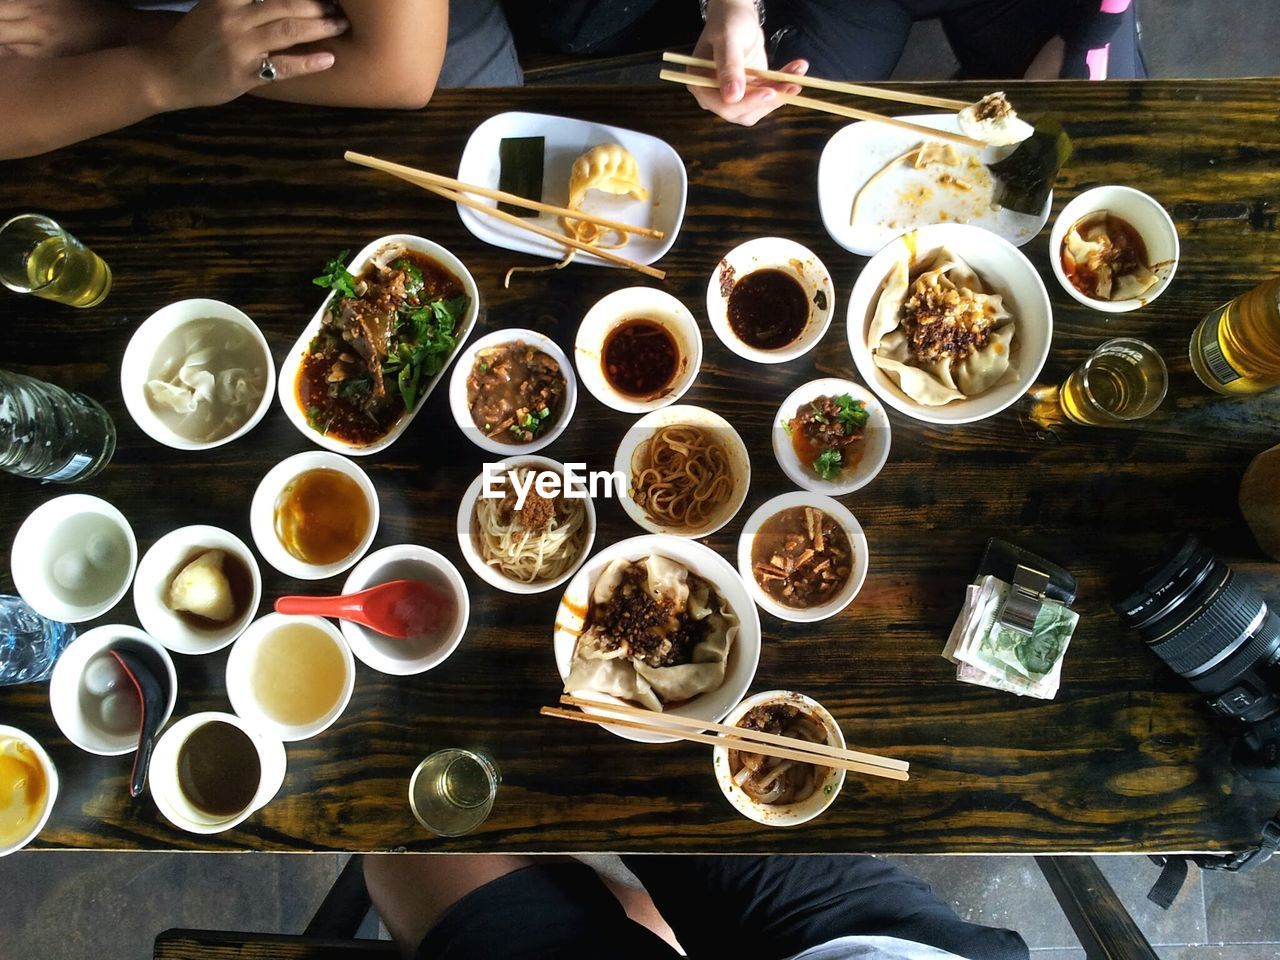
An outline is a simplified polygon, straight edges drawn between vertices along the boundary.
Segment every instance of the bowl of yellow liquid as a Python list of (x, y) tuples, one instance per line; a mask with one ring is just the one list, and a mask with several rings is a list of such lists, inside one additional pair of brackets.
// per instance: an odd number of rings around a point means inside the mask
[(319, 617), (286, 615), (271, 613), (254, 622), (232, 647), (226, 667), (226, 687), (234, 712), (254, 728), (285, 742), (307, 739), (329, 728), (345, 710), (353, 692), (355, 676), (354, 658), (340, 631), (329, 621)]
[(58, 777), (51, 759), (36, 740), (22, 730), (6, 725), (0, 725), (0, 857), (24, 847), (40, 833), (49, 817), (57, 795)]

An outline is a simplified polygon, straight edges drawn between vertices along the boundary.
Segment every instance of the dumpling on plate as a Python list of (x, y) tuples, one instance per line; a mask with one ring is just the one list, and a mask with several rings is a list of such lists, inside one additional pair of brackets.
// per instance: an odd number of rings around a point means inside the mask
[(568, 206), (572, 209), (579, 209), (587, 190), (594, 189), (616, 195), (629, 195), (635, 199), (643, 201), (648, 199), (648, 192), (640, 182), (638, 165), (633, 155), (615, 142), (592, 147), (576, 159), (571, 169)]

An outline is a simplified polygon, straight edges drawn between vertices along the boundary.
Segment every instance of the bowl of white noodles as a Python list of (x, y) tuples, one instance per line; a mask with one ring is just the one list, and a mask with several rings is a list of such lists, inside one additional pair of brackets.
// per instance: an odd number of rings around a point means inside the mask
[(870, 388), (889, 406), (917, 420), (937, 424), (964, 424), (986, 419), (1016, 403), (1035, 382), (1047, 358), (1052, 338), (1052, 311), (1044, 283), (1032, 263), (1010, 242), (984, 229), (964, 224), (938, 224), (919, 228), (891, 241), (870, 260), (856, 281), (848, 308), (847, 333), (854, 364)]
[(275, 391), (275, 368), (266, 339), (253, 320), (238, 308), (219, 301), (200, 298), (175, 302), (157, 311), (140, 324), (127, 345), (121, 367), (121, 386), (126, 408), (140, 429), (162, 445), (181, 450), (205, 450), (227, 444), (248, 433), (265, 415)]

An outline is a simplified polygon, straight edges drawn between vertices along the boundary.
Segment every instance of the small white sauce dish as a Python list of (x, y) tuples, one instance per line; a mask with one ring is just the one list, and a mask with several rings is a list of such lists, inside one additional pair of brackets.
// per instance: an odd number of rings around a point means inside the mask
[(349, 456), (363, 456), (380, 452), (398, 439), (417, 415), (470, 334), (478, 316), (480, 304), (480, 294), (474, 279), (462, 261), (446, 248), (428, 239), (406, 234), (392, 234), (372, 241), (348, 263), (347, 271), (358, 276), (370, 261), (391, 247), (402, 247), (435, 259), (459, 279), (470, 302), (456, 332), (456, 348), (438, 374), (422, 387), (413, 409), (405, 412), (384, 436), (367, 443), (351, 443), (325, 433), (312, 426), (298, 399), (297, 383), (300, 370), (311, 343), (323, 328), (325, 314), (336, 293), (331, 290), (289, 351), (280, 367), (277, 387), (281, 405), (290, 421), (305, 437), (325, 449)]
[[(177, 828), (192, 834), (211, 835), (234, 828), (273, 799), (283, 784), (287, 762), (285, 749), (282, 743), (257, 730), (238, 716), (221, 712), (202, 712), (190, 715), (174, 722), (157, 741), (149, 768), (148, 787), (154, 802), (164, 817)], [(236, 814), (220, 817), (211, 815), (198, 809), (185, 797), (179, 784), (178, 765), (180, 751), (187, 739), (199, 728), (210, 722), (221, 722), (235, 727), (245, 734), (256, 749), (260, 766), (259, 785), (248, 806)]]
[[(226, 667), (226, 689), (233, 711), (250, 726), (272, 738), (285, 742), (293, 742), (311, 738), (331, 726), (344, 712), (352, 696), (355, 678), (354, 657), (339, 628), (326, 619), (313, 616), (289, 616), (271, 612), (256, 621), (235, 642), (228, 657)], [(280, 722), (268, 714), (258, 702), (254, 685), (254, 676), (260, 651), (265, 641), (283, 627), (291, 623), (304, 624), (322, 632), (334, 643), (340, 652), (344, 671), (342, 690), (337, 700), (328, 712), (311, 723), (291, 724)]]
[[(783, 620), (791, 622), (814, 622), (827, 619), (843, 611), (855, 598), (863, 585), (869, 568), (869, 550), (866, 536), (860, 524), (849, 510), (833, 498), (804, 492), (793, 492), (776, 496), (765, 502), (750, 515), (739, 538), (737, 552), (738, 571), (754, 601), (763, 610)], [(754, 574), (752, 550), (761, 527), (771, 518), (792, 507), (810, 507), (818, 509), (832, 518), (840, 525), (850, 542), (853, 563), (848, 580), (837, 594), (825, 604), (804, 608), (787, 606), (774, 599), (761, 587)]]
[[(816, 346), (828, 330), (835, 307), (835, 291), (830, 273), (814, 253), (799, 243), (781, 237), (762, 237), (743, 243), (729, 252), (720, 260), (711, 276), (706, 292), (706, 308), (712, 329), (725, 346), (739, 356), (758, 363), (773, 364), (786, 362), (800, 357)], [(729, 300), (734, 286), (745, 277), (760, 270), (778, 270), (792, 277), (804, 291), (810, 310), (805, 327), (793, 341), (776, 349), (762, 349), (745, 343), (731, 328), (728, 312)]]
[(88, 753), (104, 756), (118, 756), (133, 753), (138, 746), (139, 728), (115, 731), (104, 725), (101, 715), (94, 715), (107, 697), (118, 691), (136, 700), (137, 694), (127, 676), (106, 651), (110, 646), (134, 651), (156, 674), (159, 681), (168, 688), (160, 728), (169, 719), (176, 703), (177, 675), (171, 656), (159, 642), (138, 628), (122, 624), (109, 624), (87, 631), (71, 643), (58, 658), (51, 677), (49, 694), (52, 712), (59, 729), (70, 742)]
[[(800, 825), (813, 819), (829, 808), (842, 788), (845, 778), (844, 769), (828, 767), (826, 776), (809, 797), (794, 804), (783, 805), (762, 803), (751, 798), (732, 780), (728, 748), (713, 747), (713, 769), (721, 791), (738, 812), (750, 819), (767, 826), (783, 827)], [(723, 723), (736, 726), (750, 710), (758, 706), (775, 703), (791, 704), (820, 720), (828, 733), (827, 745), (843, 749), (846, 745), (844, 736), (834, 717), (820, 704), (805, 695), (789, 691), (773, 690), (756, 694), (744, 700), (727, 715)]]
[(120, 511), (105, 500), (84, 494), (71, 494), (49, 500), (30, 513), (14, 537), (11, 553), (11, 571), (16, 590), (35, 611), (52, 620), (67, 623), (78, 623), (97, 618), (113, 608), (129, 589), (137, 564), (137, 543), (132, 527)]
[[(275, 365), (265, 336), (249, 316), (232, 305), (212, 299), (196, 298), (175, 302), (160, 309), (140, 324), (128, 343), (121, 365), (121, 388), (127, 411), (138, 427), (151, 438), (170, 448), (191, 451), (212, 449), (232, 442), (252, 430), (264, 417), (271, 404), (276, 388)], [(192, 441), (178, 434), (159, 417), (148, 401), (146, 386), (158, 349), (170, 334), (187, 324), (198, 320), (219, 320), (247, 331), (258, 348), (265, 379), (262, 395), (251, 415), (236, 429), (220, 439), (209, 441)]]
[[(508, 593), (526, 595), (541, 593), (563, 584), (582, 566), (593, 547), (597, 528), (596, 510), (591, 495), (581, 498), (585, 514), (585, 539), (576, 560), (559, 576), (545, 580), (523, 581), (504, 573), (500, 568), (485, 561), (477, 542), (475, 522), (475, 511), (484, 488), (485, 475), (481, 473), (472, 483), (462, 497), (457, 517), (458, 542), (463, 557), (473, 572), (488, 584)], [(493, 466), (495, 473), (505, 477), (507, 471), (521, 467), (558, 474), (563, 482), (565, 471), (564, 464), (546, 457), (528, 456), (515, 456)], [(505, 481), (497, 486), (505, 488)]]
[[(1128, 312), (1147, 305), (1159, 297), (1174, 279), (1180, 255), (1180, 242), (1175, 224), (1163, 206), (1151, 196), (1127, 186), (1107, 185), (1087, 190), (1068, 203), (1059, 215), (1051, 231), (1049, 245), (1050, 260), (1054, 274), (1064, 291), (1081, 304), (1103, 312), (1116, 313)], [(1141, 237), (1147, 250), (1149, 265), (1159, 279), (1156, 285), (1137, 298), (1118, 300), (1103, 300), (1089, 297), (1075, 287), (1064, 271), (1062, 257), (1066, 235), (1077, 222), (1106, 212), (1129, 223)]]
[[(134, 607), (142, 627), (171, 651), (189, 655), (201, 655), (224, 648), (243, 632), (254, 619), (261, 599), (262, 583), (260, 568), (251, 550), (240, 538), (221, 528), (203, 525), (193, 525), (174, 530), (159, 539), (143, 556), (138, 568), (133, 587)], [(167, 600), (171, 584), (184, 565), (203, 553), (217, 549), (238, 559), (250, 573), (251, 595), (241, 616), (223, 625), (198, 629), (169, 607)]]
[[(676, 405), (655, 411), (639, 419), (624, 435), (615, 457), (613, 470), (626, 478), (626, 492), (618, 498), (624, 510), (631, 519), (651, 533), (690, 538), (702, 538), (716, 532), (733, 519), (745, 501), (750, 485), (751, 474), (750, 459), (746, 445), (732, 425), (723, 417), (709, 409), (692, 405)], [(633, 498), (633, 462), (638, 450), (662, 427), (688, 425), (698, 427), (716, 439), (726, 452), (733, 486), (729, 499), (722, 504), (706, 525), (696, 529), (668, 527), (654, 521)]]
[(57, 798), (59, 783), (57, 770), (51, 759), (39, 742), (26, 732), (12, 726), (0, 724), (0, 740), (11, 739), (29, 750), (43, 772), (46, 783), (46, 792), (44, 806), (39, 815), (33, 819), (25, 833), (6, 845), (0, 845), (0, 857), (4, 857), (25, 847), (38, 835), (47, 823)]
[(469, 621), (470, 601), (466, 585), (454, 564), (437, 551), (413, 544), (399, 544), (380, 549), (366, 557), (352, 570), (342, 588), (342, 594), (355, 593), (380, 584), (402, 579), (420, 579), (437, 586), (444, 585), (452, 592), (456, 605), (456, 618), (451, 628), (431, 650), (417, 649), (407, 641), (389, 637), (349, 620), (340, 620), (340, 630), (355, 657), (367, 666), (384, 674), (403, 676), (421, 674), (441, 664), (456, 650), (464, 635)]
[[(673, 560), (710, 584), (739, 619), (738, 633), (728, 655), (724, 680), (720, 687), (698, 695), (666, 711), (671, 714), (716, 723), (743, 697), (753, 681), (759, 660), (762, 639), (758, 613), (737, 572), (716, 552), (696, 541), (667, 536), (643, 535), (618, 542), (594, 555), (568, 583), (556, 613), (553, 644), (556, 663), (562, 680), (568, 677), (579, 637), (584, 629), (592, 590), (601, 574), (614, 559), (641, 560), (652, 554)], [(624, 739), (650, 743), (676, 742), (678, 737), (630, 728), (605, 725), (605, 729)], [(624, 702), (610, 696), (589, 691), (568, 691), (606, 704)], [(611, 716), (606, 710), (588, 707), (588, 712)]]
[[(887, 405), (912, 418), (927, 423), (949, 425), (971, 423), (993, 416), (1018, 402), (1034, 384), (1048, 356), (1053, 334), (1052, 308), (1039, 272), (1013, 244), (988, 230), (967, 224), (944, 223), (921, 227), (892, 240), (867, 263), (855, 283), (848, 308), (847, 337), (856, 369), (874, 393)], [(913, 275), (917, 265), (930, 260), (944, 247), (961, 257), (984, 283), (988, 291), (1000, 294), (1016, 325), (1010, 352), (1012, 376), (979, 394), (935, 407), (912, 400), (874, 361), (866, 338), (880, 298), (893, 267), (906, 255), (911, 258)]]
[[(572, 365), (562, 349), (550, 338), (533, 330), (515, 328), (496, 331), (473, 342), (460, 353), (453, 369), (449, 386), (450, 407), (458, 427), (469, 440), (484, 451), (502, 456), (518, 453), (534, 453), (553, 443), (567, 428), (576, 408), (578, 388)], [(522, 342), (541, 351), (556, 361), (565, 380), (565, 390), (556, 419), (548, 431), (526, 443), (504, 443), (486, 434), (476, 426), (471, 413), (467, 384), (480, 352), (516, 342)]]
[[(339, 574), (352, 567), (369, 548), (376, 534), (380, 518), (380, 511), (377, 493), (367, 473), (352, 461), (329, 452), (312, 451), (295, 455), (280, 462), (267, 473), (256, 489), (250, 508), (250, 529), (257, 549), (269, 565), (284, 575), (306, 580), (320, 580)], [(280, 541), (275, 528), (276, 507), (280, 497), (292, 481), (303, 473), (317, 469), (329, 469), (338, 471), (355, 480), (367, 498), (370, 514), (369, 528), (358, 546), (343, 559), (327, 564), (313, 564), (305, 562), (292, 555)]]
[[(875, 396), (859, 384), (839, 378), (824, 378), (805, 383), (790, 394), (778, 409), (771, 432), (773, 452), (777, 461), (790, 480), (803, 489), (830, 496), (842, 496), (857, 491), (871, 482), (887, 462), (891, 445), (891, 425), (883, 406)], [(835, 397), (846, 394), (862, 402), (869, 415), (861, 443), (859, 460), (852, 468), (844, 467), (835, 480), (825, 480), (816, 473), (811, 464), (803, 463), (796, 451), (788, 425), (799, 409), (823, 396)]]
[[(575, 342), (575, 360), (583, 386), (601, 403), (620, 412), (636, 414), (645, 413), (673, 404), (691, 387), (699, 372), (703, 353), (701, 333), (691, 312), (678, 299), (663, 291), (648, 287), (630, 287), (612, 292), (592, 306), (581, 322)], [(661, 325), (674, 339), (679, 355), (676, 371), (671, 381), (659, 393), (646, 397), (628, 395), (614, 388), (606, 378), (603, 367), (603, 357), (606, 340), (614, 329), (632, 319), (646, 319)]]

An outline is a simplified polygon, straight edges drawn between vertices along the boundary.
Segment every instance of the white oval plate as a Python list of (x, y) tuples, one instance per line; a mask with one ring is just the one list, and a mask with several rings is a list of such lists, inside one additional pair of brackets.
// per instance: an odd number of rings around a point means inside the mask
[(363, 456), (376, 453), (391, 445), (407, 428), (436, 387), (470, 335), (478, 316), (480, 296), (473, 277), (459, 258), (443, 246), (424, 238), (406, 234), (391, 234), (371, 242), (350, 261), (346, 269), (356, 275), (383, 247), (399, 242), (413, 251), (437, 259), (460, 280), (471, 302), (458, 330), (455, 350), (441, 370), (423, 389), (413, 410), (409, 411), (381, 438), (366, 444), (355, 444), (324, 435), (310, 425), (297, 400), (295, 387), (299, 369), (311, 343), (323, 325), (323, 317), (335, 293), (331, 290), (282, 362), (277, 380), (277, 390), (281, 405), (290, 421), (308, 439), (325, 449), (349, 456)]
[[(1052, 205), (1051, 192), (1039, 217), (989, 207), (993, 177), (985, 168), (961, 170), (961, 177), (975, 183), (972, 193), (941, 185), (936, 181), (943, 168), (918, 170), (901, 163), (876, 182), (861, 202), (858, 224), (849, 224), (852, 203), (858, 190), (887, 163), (922, 142), (921, 136), (880, 123), (862, 120), (840, 129), (828, 142), (820, 158), (818, 177), (819, 206), (825, 228), (836, 243), (855, 254), (871, 256), (900, 234), (920, 226), (948, 221), (967, 223), (990, 231), (1018, 246), (1028, 243), (1046, 224)], [(960, 133), (956, 114), (905, 115), (899, 119), (941, 130)], [(1010, 154), (1015, 146), (979, 149), (955, 145), (963, 164), (970, 157), (987, 164)], [(923, 186), (930, 187), (931, 196), (915, 205), (908, 201), (909, 192)]]
[[(677, 238), (685, 211), (688, 180), (683, 160), (669, 144), (654, 136), (612, 126), (564, 117), (523, 112), (507, 112), (490, 117), (473, 131), (462, 153), (457, 178), (466, 183), (497, 189), (500, 176), (499, 142), (504, 138), (544, 136), (545, 142), (542, 202), (560, 206), (567, 205), (571, 167), (578, 156), (595, 145), (617, 142), (636, 158), (641, 183), (650, 194), (646, 201), (588, 191), (582, 210), (637, 226), (648, 226), (665, 232), (662, 241), (635, 235), (619, 253), (642, 264), (651, 264), (667, 253)], [(498, 247), (557, 260), (564, 258), (564, 246), (460, 205), (457, 209), (462, 222), (476, 238)], [(526, 221), (557, 233), (563, 231), (556, 215), (543, 213)], [(605, 266), (616, 266), (592, 254), (579, 252), (574, 262)], [(496, 207), (496, 201), (476, 197), (476, 201)]]

